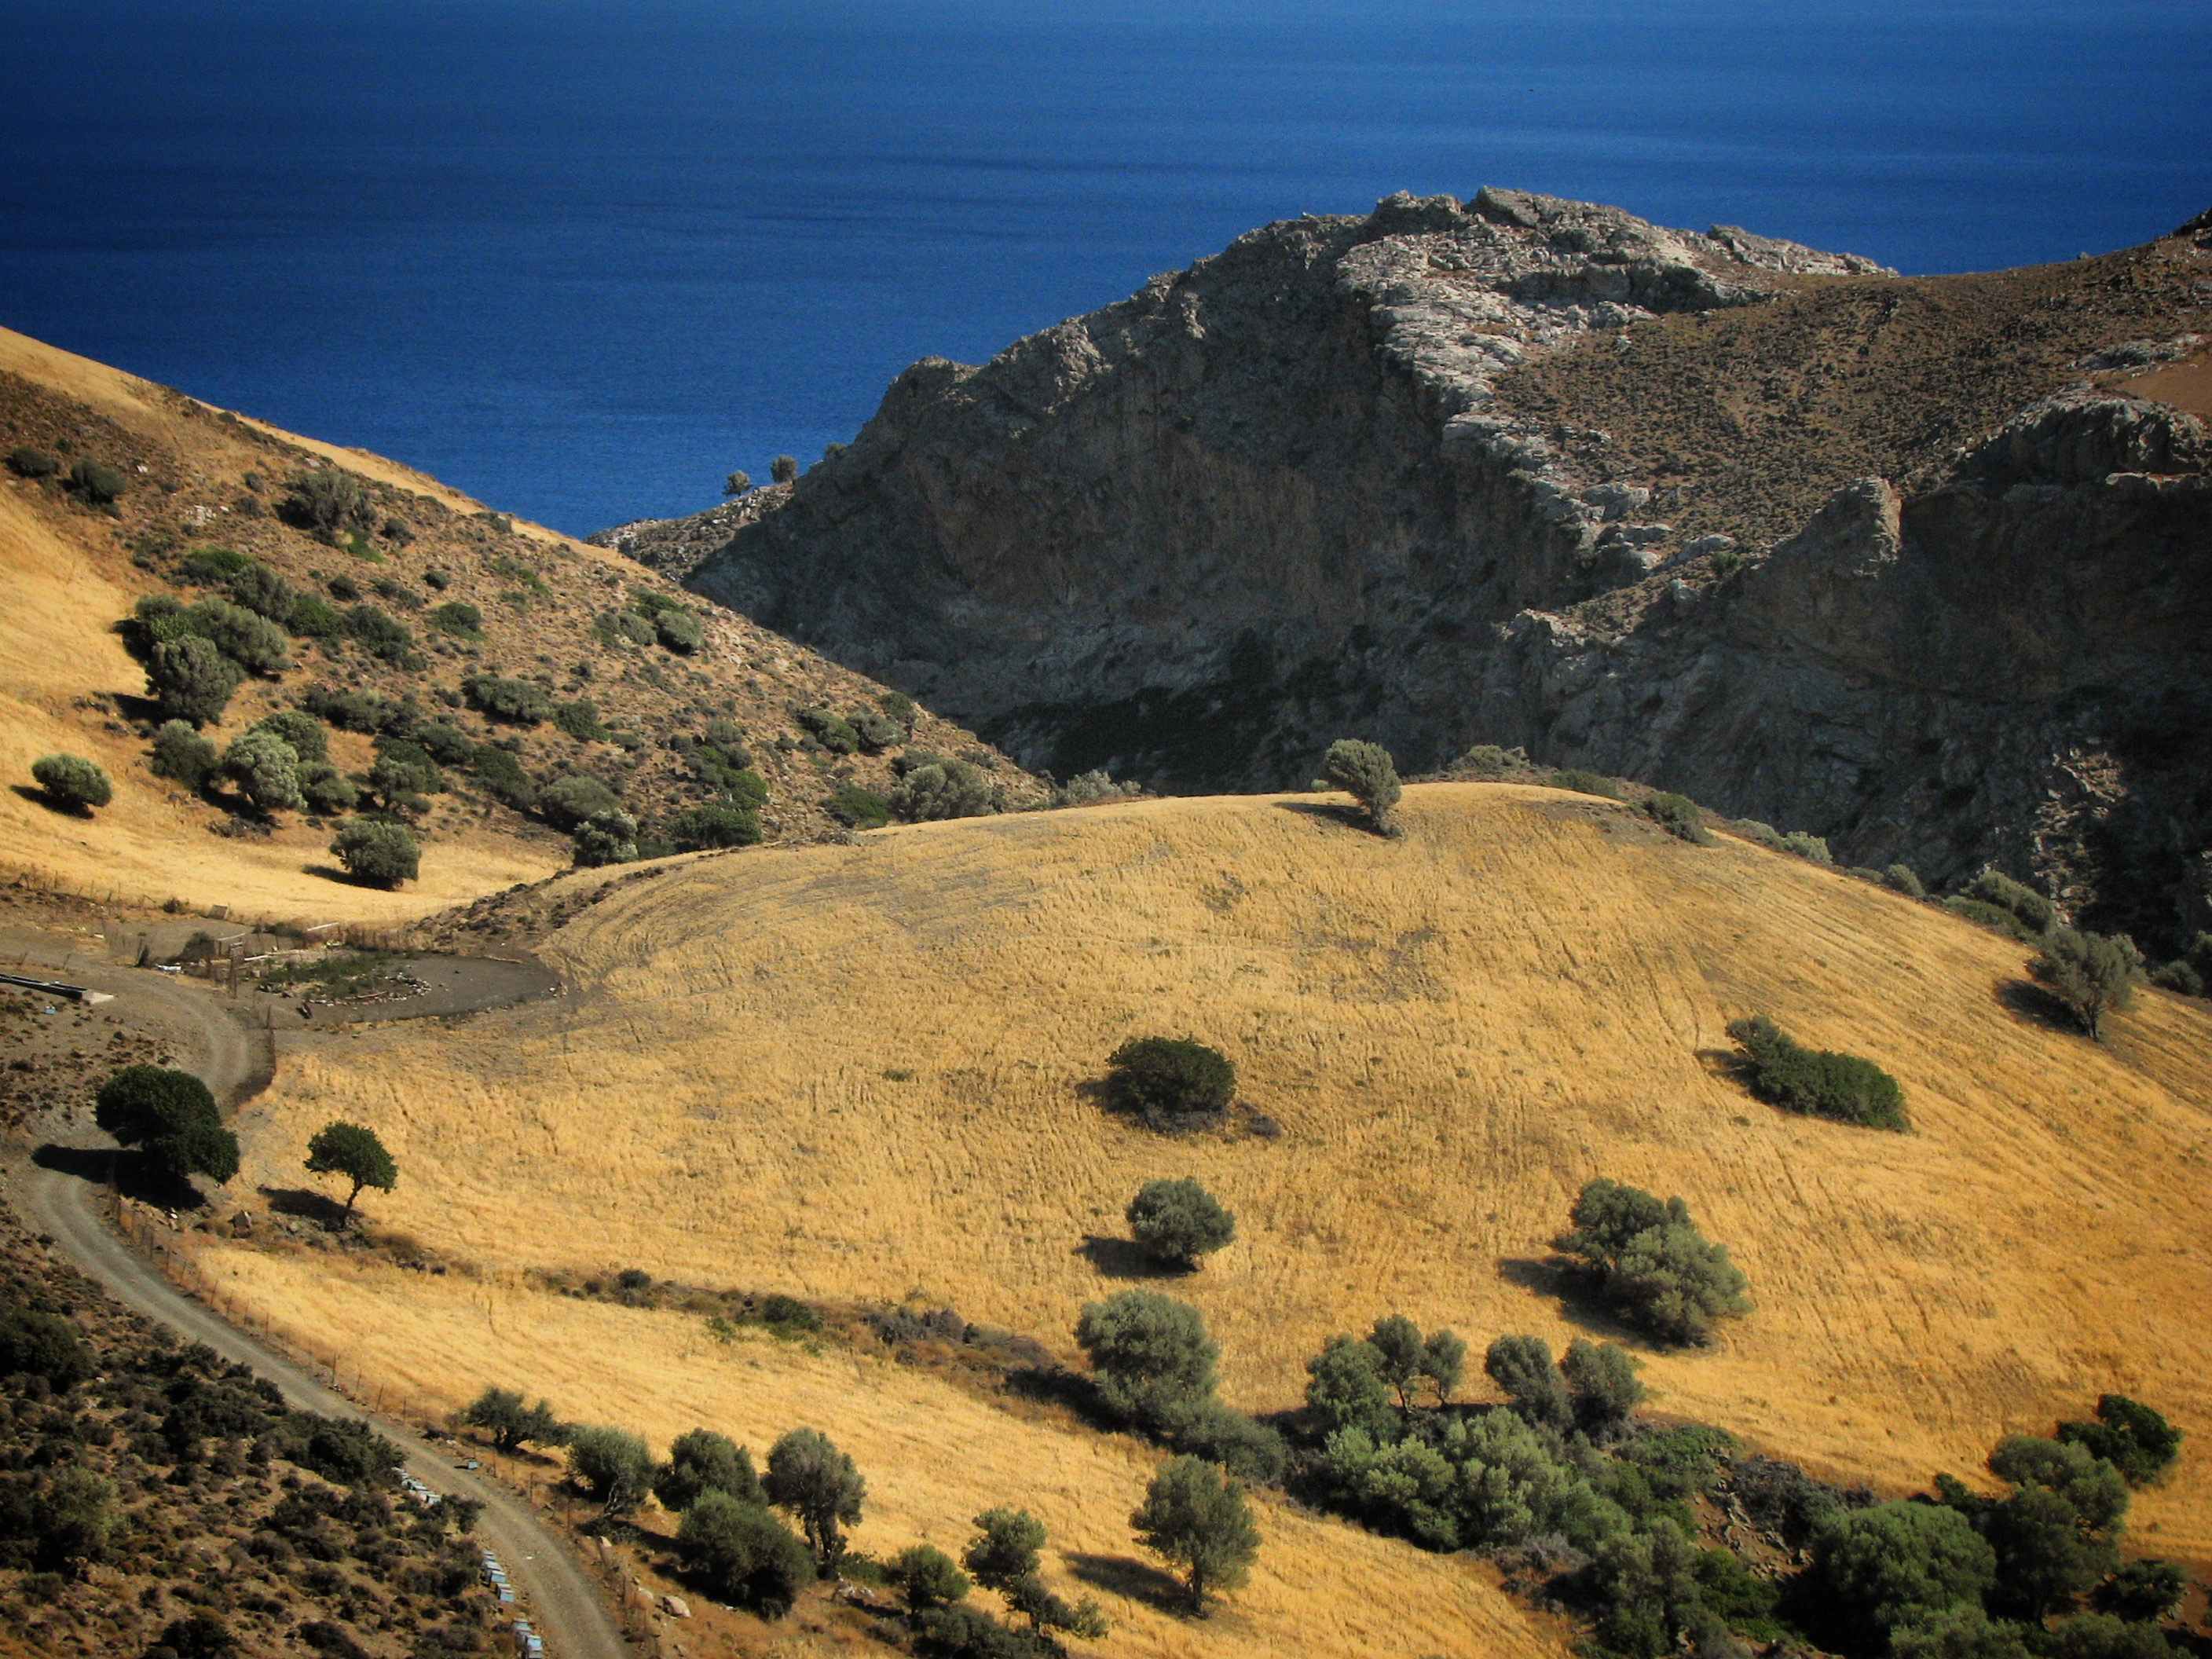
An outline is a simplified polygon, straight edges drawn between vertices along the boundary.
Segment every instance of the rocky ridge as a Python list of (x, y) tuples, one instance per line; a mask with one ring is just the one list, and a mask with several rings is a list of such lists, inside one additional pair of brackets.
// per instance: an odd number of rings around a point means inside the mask
[(2127, 397), (2116, 376), (2189, 356), (2212, 310), (2202, 229), (2098, 260), (1985, 277), (1920, 279), (1722, 226), (1702, 234), (1654, 226), (1618, 210), (1486, 188), (1473, 198), (1390, 197), (1369, 215), (1272, 224), (1115, 305), (1018, 342), (981, 368), (927, 359), (902, 374), (851, 448), (817, 466), (695, 568), (690, 586), (968, 720), (1027, 763), (1065, 772), (1103, 763), (1169, 789), (1302, 783), (1328, 740), (1350, 732), (1386, 742), (1408, 770), (1440, 766), (1471, 740), (1522, 743), (1541, 760), (1632, 775), (1722, 808), (1826, 834), (1851, 862), (1910, 861), (1942, 880), (1992, 860), (2041, 878), (2084, 915), (2161, 938), (2200, 919), (2195, 855), (2212, 839), (2212, 791), (2166, 739), (2212, 700), (2201, 652), (2206, 527), (2202, 427), (2180, 411)]

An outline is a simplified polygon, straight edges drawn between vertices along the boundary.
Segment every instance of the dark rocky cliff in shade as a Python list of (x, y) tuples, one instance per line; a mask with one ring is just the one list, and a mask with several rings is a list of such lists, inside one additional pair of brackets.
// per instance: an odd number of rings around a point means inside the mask
[(2174, 738), (2204, 729), (2208, 510), (2200, 432), (2184, 415), (2100, 391), (2099, 367), (2188, 352), (2184, 330), (2212, 321), (2212, 264), (2197, 233), (2096, 261), (1982, 277), (1915, 279), (1731, 229), (1672, 232), (1613, 210), (1486, 190), (1474, 199), (1391, 198), (1365, 218), (1309, 218), (1268, 227), (1116, 305), (1018, 342), (981, 368), (929, 359), (902, 374), (856, 441), (697, 565), (692, 586), (981, 728), (1026, 763), (1066, 772), (1101, 763), (1172, 790), (1301, 784), (1329, 738), (1353, 733), (1388, 744), (1408, 771), (1441, 765), (1471, 741), (1523, 742), (1540, 760), (1630, 774), (1738, 812), (1826, 834), (1852, 862), (1905, 859), (1941, 879), (1993, 858), (2152, 938), (2187, 924), (2191, 860), (2212, 839), (2202, 747)]

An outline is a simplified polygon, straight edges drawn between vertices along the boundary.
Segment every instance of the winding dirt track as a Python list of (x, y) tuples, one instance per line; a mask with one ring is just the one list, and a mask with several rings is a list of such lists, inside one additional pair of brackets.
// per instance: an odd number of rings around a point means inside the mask
[[(405, 1424), (367, 1411), (173, 1286), (109, 1231), (101, 1217), (101, 1188), (72, 1174), (12, 1159), (7, 1172), (11, 1199), (27, 1222), (52, 1237), (58, 1249), (125, 1305), (270, 1378), (295, 1408), (368, 1422), (401, 1449), (407, 1470), (434, 1491), (475, 1499), (484, 1505), (477, 1532), (501, 1558), (553, 1659), (627, 1659), (629, 1650), (603, 1592), (576, 1558), (522, 1499), (495, 1480), (459, 1468), (418, 1439)], [(144, 972), (84, 964), (80, 957), (32, 946), (29, 957), (118, 999), (110, 1008), (136, 1021), (149, 1019), (191, 1040), (191, 1066), (221, 1099), (231, 1099), (265, 1082), (269, 1073), (264, 1045), (206, 992)], [(109, 1147), (114, 1143), (95, 1128), (57, 1123), (44, 1125), (52, 1145)]]

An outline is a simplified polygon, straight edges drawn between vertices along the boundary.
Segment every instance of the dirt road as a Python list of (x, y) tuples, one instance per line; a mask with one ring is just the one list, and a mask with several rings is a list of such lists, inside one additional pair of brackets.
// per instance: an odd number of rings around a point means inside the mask
[[(401, 1448), (408, 1470), (434, 1491), (472, 1498), (485, 1505), (477, 1533), (501, 1556), (553, 1659), (627, 1659), (629, 1651), (603, 1589), (580, 1561), (522, 1499), (493, 1479), (454, 1467), (454, 1458), (419, 1439), (419, 1430), (362, 1409), (289, 1358), (269, 1349), (173, 1285), (109, 1231), (100, 1214), (105, 1189), (73, 1174), (13, 1158), (7, 1171), (11, 1199), (27, 1224), (53, 1238), (57, 1249), (123, 1304), (274, 1381), (294, 1408), (368, 1422)], [(29, 957), (118, 998), (106, 1011), (190, 1040), (185, 1055), (217, 1097), (232, 1101), (265, 1085), (269, 1073), (264, 1042), (208, 991), (141, 970), (94, 965), (83, 951), (67, 956), (57, 941), (47, 951), (28, 946)], [(48, 1121), (33, 1139), (75, 1147), (112, 1146), (112, 1141), (94, 1127)], [(26, 950), (25, 941), (10, 939), (10, 954)]]

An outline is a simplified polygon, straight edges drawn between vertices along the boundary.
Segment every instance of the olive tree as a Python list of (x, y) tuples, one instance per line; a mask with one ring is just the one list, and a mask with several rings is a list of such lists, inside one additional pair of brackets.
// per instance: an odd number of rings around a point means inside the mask
[(219, 721), (234, 692), (244, 678), (243, 672), (210, 641), (194, 635), (162, 641), (153, 647), (145, 667), (149, 688), (165, 720), (185, 721), (196, 727)]
[(1321, 778), (1326, 784), (1350, 793), (1361, 804), (1377, 833), (1389, 835), (1395, 830), (1394, 811), (1403, 793), (1392, 757), (1381, 745), (1356, 739), (1340, 739), (1331, 744), (1322, 766)]
[(1574, 1412), (1566, 1384), (1555, 1363), (1547, 1343), (1539, 1337), (1509, 1335), (1495, 1339), (1486, 1353), (1485, 1371), (1508, 1396), (1515, 1411), (1533, 1425), (1564, 1430), (1573, 1425)]
[(356, 879), (371, 884), (397, 889), (404, 880), (415, 878), (419, 872), (420, 851), (414, 836), (404, 825), (371, 819), (356, 819), (343, 825), (328, 848)]
[(1084, 1304), (1075, 1331), (1076, 1340), (1091, 1360), (1101, 1398), (1109, 1408), (1127, 1419), (1154, 1431), (1169, 1427), (1191, 1407), (1213, 1396), (1219, 1353), (1197, 1309), (1157, 1292), (1133, 1290), (1118, 1292), (1104, 1303)]
[(264, 813), (280, 810), (296, 810), (306, 805), (300, 781), (299, 758), (295, 749), (274, 731), (257, 726), (234, 739), (222, 754), (221, 774), (235, 785), (252, 804)]
[(646, 1442), (635, 1433), (611, 1425), (579, 1425), (571, 1430), (568, 1437), (568, 1461), (571, 1474), (603, 1504), (602, 1518), (628, 1514), (635, 1509), (650, 1486), (655, 1466)]
[(652, 1486), (653, 1494), (665, 1508), (678, 1513), (688, 1509), (706, 1492), (720, 1492), (744, 1503), (763, 1505), (766, 1498), (747, 1449), (725, 1436), (702, 1427), (680, 1434), (672, 1444), (668, 1460), (656, 1469)]
[(1708, 1341), (1717, 1320), (1749, 1311), (1745, 1275), (1729, 1261), (1726, 1247), (1706, 1241), (1692, 1224), (1686, 1206), (1678, 1196), (1662, 1201), (1642, 1190), (1601, 1178), (1586, 1183), (1570, 1214), (1573, 1230), (1554, 1241), (1554, 1247), (1593, 1272), (1602, 1296), (1660, 1339), (1685, 1344)]
[(351, 1182), (343, 1219), (349, 1220), (359, 1192), (367, 1186), (388, 1193), (395, 1188), (398, 1173), (396, 1163), (372, 1128), (343, 1121), (334, 1121), (318, 1131), (310, 1140), (305, 1166), (311, 1174), (337, 1174)]
[(1194, 1612), (1202, 1613), (1208, 1592), (1237, 1588), (1244, 1581), (1259, 1547), (1259, 1535), (1241, 1485), (1197, 1457), (1178, 1456), (1163, 1466), (1149, 1484), (1144, 1504), (1131, 1516), (1131, 1524), (1139, 1542), (1182, 1571)]
[(772, 1620), (786, 1614), (814, 1575), (815, 1563), (807, 1546), (764, 1508), (720, 1490), (708, 1489), (683, 1512), (675, 1548), (687, 1571), (699, 1577), (716, 1595)]
[(1109, 1056), (1105, 1094), (1113, 1108), (1141, 1118), (1148, 1127), (1164, 1133), (1203, 1127), (1219, 1121), (1233, 1100), (1237, 1079), (1233, 1063), (1211, 1046), (1187, 1039), (1151, 1036), (1126, 1041)]
[(1158, 1261), (1172, 1267), (1195, 1267), (1199, 1257), (1225, 1247), (1234, 1237), (1235, 1218), (1193, 1179), (1156, 1179), (1144, 1183), (1124, 1212), (1136, 1242)]
[(71, 754), (58, 753), (41, 757), (33, 762), (30, 771), (34, 781), (49, 799), (64, 807), (82, 811), (107, 805), (112, 798), (112, 784), (105, 773), (96, 763)]
[(102, 1085), (95, 1098), (95, 1122), (124, 1146), (137, 1149), (160, 1171), (176, 1182), (197, 1173), (225, 1182), (237, 1174), (240, 1149), (234, 1134), (222, 1125), (219, 1108), (204, 1083), (191, 1073), (150, 1066), (133, 1066), (117, 1072)]
[(2030, 964), (2030, 971), (2072, 1009), (2093, 1040), (2101, 1041), (2103, 1016), (2109, 1011), (2124, 1011), (2133, 1004), (2135, 981), (2141, 975), (2143, 962), (2141, 953), (2125, 936), (2107, 936), (2057, 927), (2043, 938), (2041, 952)]
[(1907, 1502), (1893, 1502), (1837, 1514), (1820, 1526), (1812, 1540), (1813, 1571), (1833, 1608), (1869, 1646), (1881, 1647), (1893, 1631), (1917, 1619), (1978, 1601), (1996, 1581), (1996, 1554), (1965, 1517), (1946, 1507)]
[(495, 1445), (502, 1451), (515, 1451), (526, 1442), (548, 1446), (563, 1444), (570, 1431), (556, 1418), (548, 1401), (542, 1398), (534, 1407), (526, 1406), (521, 1393), (489, 1385), (460, 1414), (461, 1420), (469, 1425), (484, 1429), (492, 1434)]
[(846, 1547), (842, 1527), (860, 1522), (866, 1486), (852, 1459), (817, 1431), (801, 1427), (786, 1433), (769, 1450), (763, 1490), (769, 1501), (795, 1516), (821, 1566), (831, 1567)]
[(1354, 1429), (1378, 1438), (1389, 1438), (1394, 1424), (1385, 1371), (1386, 1355), (1372, 1343), (1340, 1334), (1328, 1337), (1322, 1352), (1304, 1363), (1310, 1379), (1304, 1394), (1310, 1412), (1327, 1433)]

